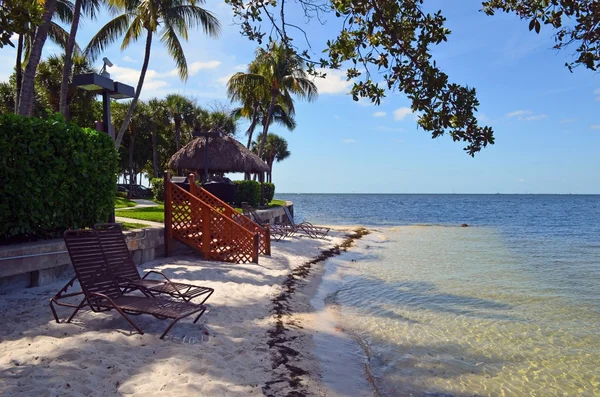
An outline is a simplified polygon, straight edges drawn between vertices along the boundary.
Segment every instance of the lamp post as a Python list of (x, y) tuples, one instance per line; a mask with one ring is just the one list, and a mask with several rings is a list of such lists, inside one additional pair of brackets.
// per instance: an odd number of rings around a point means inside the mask
[[(73, 85), (89, 92), (102, 95), (103, 109), (103, 126), (104, 130), (114, 141), (115, 137), (114, 130), (111, 121), (110, 99), (120, 99), (133, 98), (135, 94), (135, 89), (131, 86), (119, 82), (115, 82), (110, 78), (110, 74), (106, 70), (107, 66), (112, 66), (112, 64), (107, 58), (103, 58), (104, 65), (100, 73), (91, 73), (75, 75), (73, 78)], [(109, 222), (114, 222), (115, 218), (114, 207), (109, 217)]]
[(219, 136), (219, 132), (213, 132), (209, 131), (205, 132), (199, 132), (201, 131), (194, 130), (193, 135), (193, 137), (205, 137), (204, 154), (203, 158), (204, 166), (203, 165), (204, 171), (204, 183), (208, 182), (208, 140), (210, 136)]

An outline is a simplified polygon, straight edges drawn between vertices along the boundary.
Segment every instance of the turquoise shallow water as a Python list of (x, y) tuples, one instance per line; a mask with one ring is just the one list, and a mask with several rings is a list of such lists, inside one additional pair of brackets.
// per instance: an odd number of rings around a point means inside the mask
[[(362, 344), (369, 369), (382, 396), (600, 396), (600, 258), (600, 198), (596, 196), (401, 196), (308, 196), (304, 197), (284, 197), (295, 202), (296, 216), (323, 223), (370, 224), (376, 231), (360, 242), (352, 260), (345, 263), (341, 283), (327, 300), (336, 307), (341, 325)], [(461, 223), (468, 223), (474, 227), (456, 227)], [(369, 204), (381, 210), (373, 212)]]

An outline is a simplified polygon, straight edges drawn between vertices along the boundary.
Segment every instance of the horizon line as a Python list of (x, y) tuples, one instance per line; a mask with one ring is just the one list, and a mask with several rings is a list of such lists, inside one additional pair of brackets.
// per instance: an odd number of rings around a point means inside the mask
[(298, 194), (321, 195), (390, 195), (524, 195), (562, 195), (567, 196), (572, 195), (589, 196), (600, 195), (600, 193), (442, 193), (380, 193), (348, 192), (325, 193), (319, 192), (287, 192), (277, 193), (276, 191), (275, 195), (280, 194), (286, 194), (291, 195)]

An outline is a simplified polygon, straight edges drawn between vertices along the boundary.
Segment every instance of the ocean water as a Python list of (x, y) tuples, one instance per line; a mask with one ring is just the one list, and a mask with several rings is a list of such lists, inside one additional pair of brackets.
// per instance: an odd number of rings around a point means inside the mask
[[(282, 199), (293, 200), (297, 220), (305, 219), (314, 223), (364, 225), (376, 230), (360, 241), (356, 249), (332, 262), (327, 270), (331, 280), (324, 302), (335, 313), (338, 326), (355, 341), (364, 374), (380, 396), (600, 396), (600, 196), (558, 195), (277, 195)], [(347, 390), (340, 395), (353, 395)], [(460, 227), (465, 222), (471, 227)]]

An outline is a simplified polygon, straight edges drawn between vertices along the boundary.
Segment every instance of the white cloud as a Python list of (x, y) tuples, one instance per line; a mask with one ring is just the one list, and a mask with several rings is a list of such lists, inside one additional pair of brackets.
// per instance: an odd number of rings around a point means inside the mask
[[(114, 66), (109, 68), (109, 71), (113, 80), (122, 82), (136, 87), (140, 74), (140, 70), (119, 66), (115, 64)], [(158, 79), (162, 76), (158, 72), (152, 69), (148, 69), (145, 76), (142, 92), (143, 97), (147, 97), (152, 96), (153, 91), (170, 85), (168, 82)]]
[(533, 112), (529, 111), (521, 110), (516, 110), (518, 111), (514, 111), (507, 114), (506, 116), (510, 118), (515, 117), (521, 117), (525, 115), (531, 114)]
[(594, 93), (596, 96), (595, 100), (598, 101), (600, 101), (600, 88), (599, 88), (595, 90)]
[(125, 56), (121, 59), (123, 59), (123, 61), (131, 63), (137, 63), (138, 61), (128, 56)]
[(394, 119), (398, 121), (402, 121), (408, 116), (413, 114), (413, 110), (407, 107), (402, 107), (397, 109), (393, 112), (394, 118)]
[(345, 143), (356, 143), (356, 140), (352, 139), (343, 139), (342, 142)]
[(234, 74), (229, 74), (224, 76), (223, 76), (217, 79), (217, 82), (224, 86), (226, 86), (229, 80), (233, 75)]
[(373, 117), (379, 118), (384, 117), (388, 114), (387, 113), (382, 111), (378, 111), (373, 113)]
[(507, 114), (506, 117), (511, 118), (517, 118), (518, 120), (525, 121), (531, 121), (545, 119), (548, 117), (546, 114), (535, 114), (531, 111), (527, 110), (516, 110), (518, 111), (514, 111)]
[(522, 183), (526, 181), (524, 178), (522, 178), (517, 181), (521, 183)]
[(576, 122), (576, 119), (570, 118), (572, 119), (564, 119), (560, 120), (560, 123), (563, 124), (567, 124)]
[[(220, 61), (213, 60), (213, 61), (204, 62), (196, 61), (188, 65), (188, 72), (190, 76), (195, 76), (200, 70), (215, 69), (221, 65)], [(164, 75), (166, 76), (178, 76), (179, 74), (178, 70), (176, 67)]]
[(379, 131), (392, 132), (404, 132), (404, 129), (400, 128), (392, 127), (388, 127), (380, 125), (378, 125), (374, 128)]
[(590, 128), (595, 130), (600, 129), (600, 124), (593, 124), (595, 125), (590, 125)]
[(326, 74), (326, 78), (316, 78), (313, 80), (316, 85), (318, 89), (319, 94), (330, 94), (334, 95), (339, 94), (347, 94), (350, 90), (351, 86), (353, 85), (353, 81), (348, 81), (346, 77), (346, 72), (339, 70), (321, 69), (317, 69), (317, 72)]

